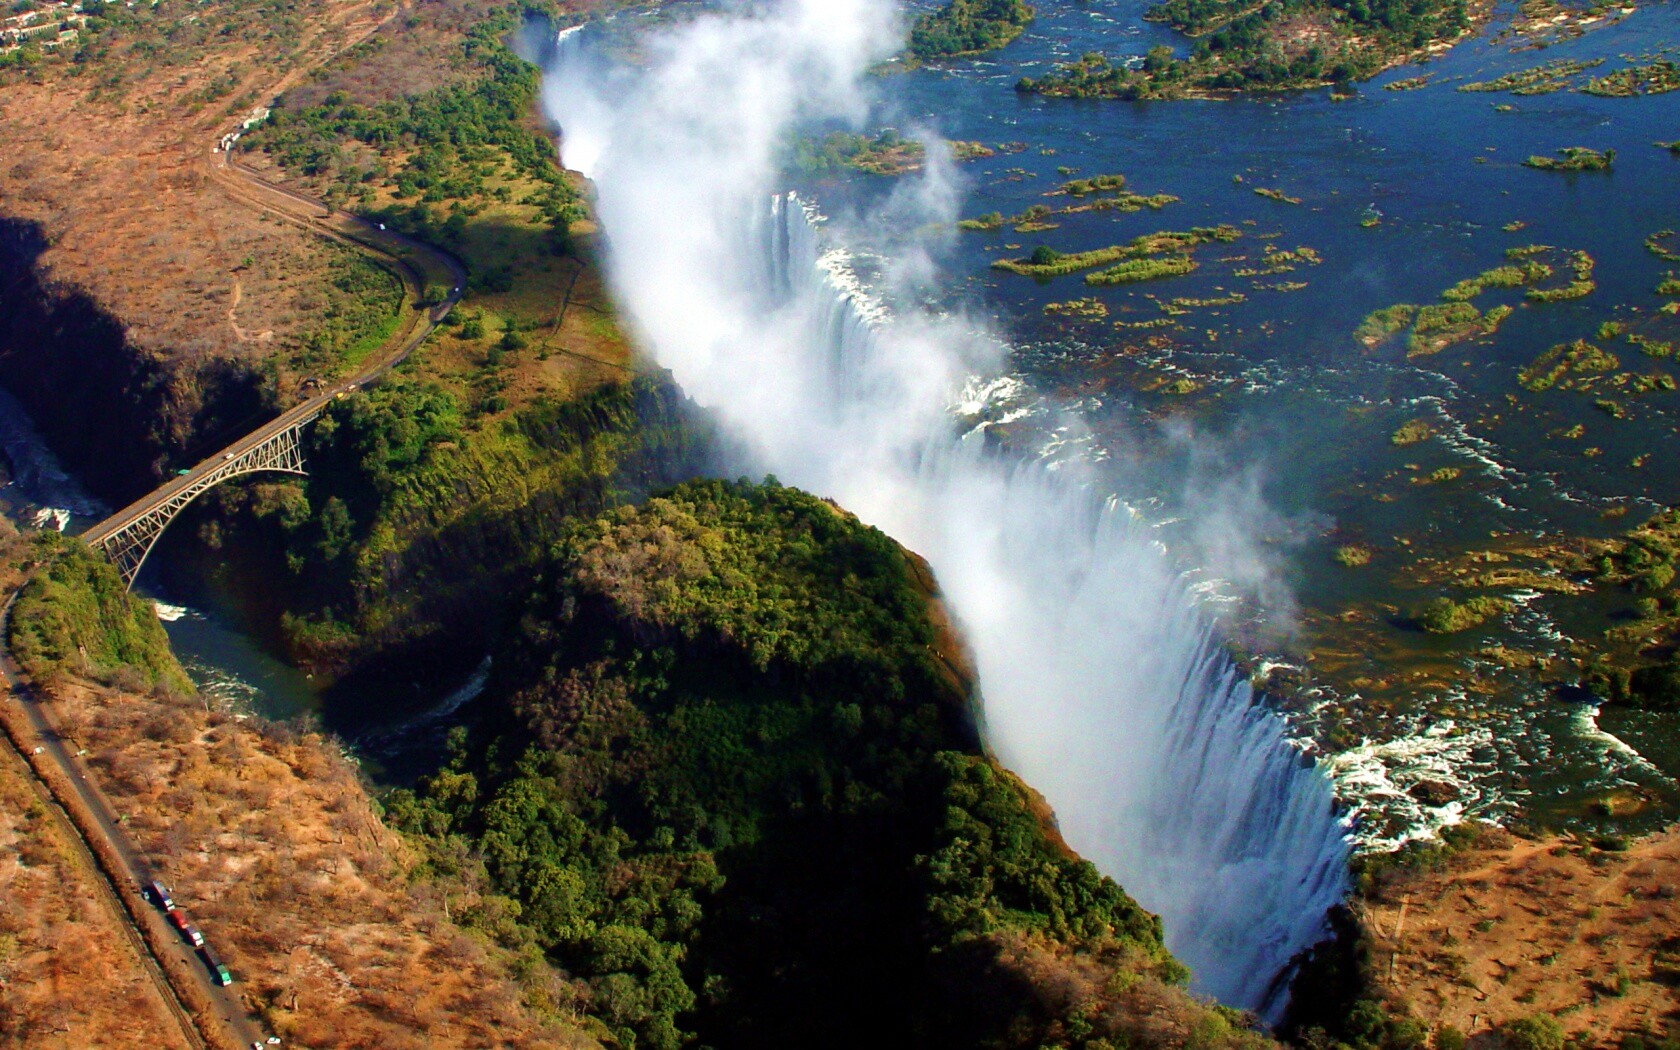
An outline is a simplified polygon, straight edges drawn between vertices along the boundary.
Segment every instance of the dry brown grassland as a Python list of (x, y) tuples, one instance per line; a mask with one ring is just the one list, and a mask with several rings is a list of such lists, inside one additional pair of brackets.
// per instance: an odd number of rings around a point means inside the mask
[(38, 75), (16, 78), (0, 92), (0, 140), (8, 143), (0, 170), (0, 214), (41, 223), (52, 245), (38, 261), (50, 285), (82, 290), (124, 323), (132, 346), (160, 358), (191, 363), (207, 357), (261, 358), (276, 344), (301, 335), (313, 323), (308, 280), (325, 269), (333, 249), (306, 232), (269, 218), (216, 190), (207, 167), (215, 138), (297, 72), (365, 35), (393, 11), (388, 3), (365, 0), (300, 0), (295, 14), (296, 39), (284, 43), (263, 36), (261, 8), (228, 3), (157, 8), (184, 26), (212, 20), (229, 30), (201, 43), (183, 44), (161, 56), (129, 53), (120, 33), (89, 72), (72, 76), (61, 66), (47, 65)]
[(114, 911), (98, 885), (99, 873), (89, 867), (68, 832), (42, 798), (26, 766), (8, 747), (0, 748), (0, 1046), (38, 1050), (94, 1050), (141, 1045), (168, 1050), (188, 1045), (120, 926), (127, 920)]
[(580, 1047), (596, 1045), (567, 1021), (572, 992), (565, 983), (539, 970), (521, 984), (512, 977), (511, 961), (450, 922), (443, 892), (410, 876), (415, 859), (401, 837), (383, 826), (351, 763), (331, 740), (206, 710), (195, 701), (158, 699), (70, 681), (58, 689), (52, 706), (60, 729), (85, 748), (93, 775), (133, 838), (241, 981), (246, 1000), (290, 1046), (327, 1048)]
[(1491, 828), (1439, 871), (1409, 873), (1382, 882), (1364, 903), (1363, 924), (1371, 936), (1378, 992), (1432, 1025), (1447, 1023), (1472, 1037), (1487, 1035), (1503, 1021), (1549, 1013), (1592, 1046), (1617, 1046), (1621, 1036), (1663, 1027), (1680, 1008), (1680, 829), (1630, 843), (1625, 850), (1601, 850), (1584, 841), (1554, 837), (1526, 841)]

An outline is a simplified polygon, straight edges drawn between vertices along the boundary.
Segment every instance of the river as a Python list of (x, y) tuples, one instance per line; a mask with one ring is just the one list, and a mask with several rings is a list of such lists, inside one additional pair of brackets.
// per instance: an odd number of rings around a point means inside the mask
[[(1630, 790), (1647, 800), (1636, 829), (1674, 819), (1680, 720), (1635, 712), (1591, 713), (1544, 682), (1463, 656), (1464, 644), (1408, 631), (1391, 611), (1417, 601), (1416, 564), (1534, 536), (1607, 536), (1680, 499), (1680, 396), (1604, 393), (1628, 412), (1619, 420), (1589, 395), (1524, 390), (1518, 372), (1551, 345), (1593, 336), (1605, 321), (1672, 343), (1680, 325), (1654, 290), (1675, 265), (1646, 249), (1646, 237), (1680, 225), (1680, 158), (1658, 144), (1680, 136), (1680, 93), (1631, 98), (1457, 90), (1552, 61), (1603, 62), (1584, 76), (1676, 55), (1680, 10), (1661, 3), (1600, 19), (1574, 40), (1511, 36), (1506, 4), (1485, 33), (1426, 64), (1393, 70), (1340, 99), (1326, 89), (1273, 98), (1156, 103), (1050, 100), (1013, 91), (1015, 81), (1092, 50), (1130, 57), (1183, 39), (1141, 20), (1136, 0), (1039, 4), (1040, 17), (1020, 40), (995, 54), (881, 78), (864, 126), (978, 142), (998, 152), (955, 168), (965, 217), (1081, 203), (1052, 193), (1068, 179), (1123, 173), (1132, 192), (1180, 197), (1158, 211), (1057, 214), (1039, 231), (964, 232), (940, 243), (945, 307), (980, 314), (1012, 345), (1004, 377), (971, 407), (1002, 441), (1048, 460), (1092, 465), (1152, 519), (1260, 664), (1342, 666), (1316, 675), (1292, 714), (1301, 732), (1332, 746), (1339, 793), (1359, 814), (1361, 843), (1376, 849), (1472, 815), (1593, 823), (1587, 800)], [(1516, 306), (1496, 335), (1411, 358), (1401, 338), (1369, 349), (1353, 337), (1366, 314), (1397, 303), (1433, 303), (1447, 286), (1507, 262), (1506, 250), (1536, 244), (1591, 254), (1597, 290), (1580, 301), (1533, 305), (1519, 292), (1477, 300)], [(1092, 250), (1156, 231), (1232, 224), (1241, 238), (1198, 250), (1195, 273), (1117, 288), (1089, 288), (1077, 274), (1040, 283), (992, 267), (1044, 245), (1065, 253)], [(1604, 625), (1514, 586), (1517, 610), (1477, 640), (1552, 655)], [(864, 251), (899, 180), (857, 176), (802, 183)], [(1530, 170), (1521, 161), (1570, 145), (1617, 151), (1612, 172), (1569, 175)], [(1267, 250), (1305, 246), (1322, 261), (1262, 275)], [(1086, 298), (1102, 303), (1102, 321), (1047, 317), (1045, 305)], [(1233, 546), (1218, 521), (1233, 514), (1265, 519), (1252, 543)], [(1609, 347), (1634, 374), (1675, 371), (1624, 342)], [(1379, 551), (1369, 571), (1347, 571), (1331, 556), (1349, 542)], [(1390, 435), (1420, 417), (1436, 432), (1429, 442), (1398, 448)], [(1427, 73), (1421, 90), (1385, 87)], [(1405, 684), (1410, 668), (1427, 668), (1424, 686)], [(1337, 619), (1364, 617), (1351, 639)]]
[[(1081, 492), (1119, 495), (1105, 510), (1046, 500), (1064, 519), (1043, 535), (1080, 537), (1068, 589), (1037, 594), (1045, 624), (1104, 600), (1092, 577), (1127, 586), (1112, 551), (1161, 550), (1170, 573), (1140, 567), (1171, 628), (1173, 658), (1151, 669), (1201, 736), (1155, 729), (1177, 758), (1205, 763), (1252, 756), (1248, 782), (1284, 785), (1232, 804), (1224, 832), (1265, 835), (1241, 815), (1301, 798), (1300, 854), (1274, 858), (1309, 888), (1293, 906), (1311, 911), (1328, 885), (1312, 881), (1345, 816), (1357, 846), (1378, 849), (1472, 816), (1595, 822), (1586, 800), (1625, 788), (1654, 801), (1628, 829), (1673, 819), (1680, 748), (1675, 718), (1596, 710), (1523, 673), (1470, 689), (1482, 669), (1457, 649), (1378, 618), (1365, 636), (1370, 679), (1355, 671), (1315, 682), (1317, 694), (1256, 706), (1212, 639), (1238, 637), (1260, 671), (1310, 664), (1337, 637), (1325, 625), (1345, 612), (1401, 603), (1416, 588), (1398, 558), (1446, 557), (1488, 540), (1538, 534), (1607, 535), (1680, 496), (1678, 396), (1626, 397), (1632, 418), (1620, 421), (1580, 395), (1535, 396), (1516, 381), (1519, 370), (1552, 344), (1591, 336), (1606, 320), (1668, 340), (1680, 334), (1653, 290), (1673, 266), (1643, 247), (1648, 235), (1680, 226), (1679, 159), (1652, 144), (1680, 136), (1680, 94), (1639, 98), (1463, 92), (1455, 88), (1563, 58), (1619, 64), (1674, 54), (1680, 11), (1654, 4), (1540, 51), (1494, 28), (1423, 67), (1393, 71), (1340, 100), (1323, 90), (1270, 99), (1168, 103), (1063, 102), (1016, 94), (1014, 81), (1090, 49), (1131, 56), (1180, 39), (1140, 20), (1137, 0), (1044, 1), (1034, 27), (995, 55), (872, 78), (860, 108), (826, 124), (981, 142), (993, 152), (924, 180), (789, 173), (776, 180), (819, 213), (808, 261), (784, 254), (766, 270), (789, 291), (815, 259), (851, 307), (960, 318), (1001, 356), (939, 376), (965, 454), (1004, 450), (1035, 466), (1000, 489), (1077, 475)], [(1400, 341), (1367, 348), (1352, 334), (1369, 312), (1396, 303), (1432, 303), (1445, 287), (1504, 262), (1506, 250), (1535, 243), (1592, 255), (1597, 289), (1584, 300), (1518, 307), (1495, 335), (1411, 358)], [(174, 603), (151, 573), (142, 578), (187, 669), (211, 700), (275, 719), (321, 710), (320, 690), (251, 636), (213, 585)], [(991, 266), (1044, 245), (1065, 253), (1101, 248), (1147, 233), (1221, 224), (1237, 229), (1237, 240), (1200, 249), (1195, 273), (1118, 289), (1089, 289), (1077, 275), (1040, 283)], [(1073, 203), (1052, 193), (1065, 179), (1123, 172), (1134, 192), (1179, 197), (1159, 210), (1057, 214), (1035, 232), (922, 231), (921, 281), (904, 281), (903, 222), (939, 195), (953, 218)], [(1, 497), (13, 519), (34, 528), (40, 509), (64, 508), (73, 532), (103, 512), (54, 462), (14, 401), (0, 396), (0, 439), (14, 476)], [(355, 731), (375, 757), (434, 736), (483, 679), (404, 696), (406, 709), (438, 716), (359, 721)], [(1513, 594), (1518, 606), (1484, 641), (1558, 650), (1591, 627), (1559, 616), (1537, 595)], [(858, 508), (930, 551), (948, 582), (969, 539), (856, 489)], [(1062, 755), (1030, 752), (1036, 707), (991, 709), (994, 728), (1018, 721), (1002, 750), (1038, 784), (1054, 783)], [(1613, 172), (1563, 176), (1526, 169), (1521, 160), (1568, 146), (1617, 150)], [(1076, 839), (1125, 877), (1114, 826), (1057, 802)], [(1136, 802), (1119, 788), (1159, 768), (1080, 767), (1113, 811)], [(828, 313), (826, 344), (842, 363), (880, 353), (857, 342), (857, 319)], [(1372, 572), (1346, 572), (1330, 554), (1352, 540), (1380, 550)], [(1309, 753), (1345, 808), (1337, 814), (1294, 772)], [(826, 460), (811, 486), (840, 493), (856, 459)], [(1380, 680), (1385, 659), (1430, 668), (1425, 685)], [(1007, 699), (1010, 673), (1031, 665), (992, 659), (987, 696)], [(1436, 436), (1418, 447), (1395, 445), (1396, 428), (1422, 417)], [(1056, 318), (1046, 305), (1096, 299), (1104, 317)], [(780, 245), (806, 235), (796, 200), (778, 217)], [(1006, 640), (1020, 621), (985, 623), (978, 597), (969, 606), (972, 627)], [(1267, 246), (1317, 258), (1266, 275)], [(1287, 950), (1310, 933), (1293, 916), (1268, 950)], [(1234, 1002), (1264, 1003), (1267, 989), (1219, 985)], [(1630, 346), (1619, 351), (1630, 371), (1659, 367)], [(1194, 613), (1181, 610), (1169, 578), (1181, 571)], [(1430, 73), (1421, 90), (1386, 91), (1386, 83)], [(1160, 873), (1129, 871), (1146, 896)], [(1126, 649), (1102, 673), (1130, 674)], [(787, 453), (761, 441), (767, 463)], [(793, 399), (788, 424), (810, 405)], [(1223, 739), (1222, 754), (1194, 748)]]

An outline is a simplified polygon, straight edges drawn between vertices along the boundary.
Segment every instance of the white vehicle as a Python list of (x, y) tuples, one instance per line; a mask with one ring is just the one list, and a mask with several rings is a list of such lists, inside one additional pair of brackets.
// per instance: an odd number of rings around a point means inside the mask
[(384, 223), (378, 223), (377, 226), (380, 231), (385, 231), (386, 227)]

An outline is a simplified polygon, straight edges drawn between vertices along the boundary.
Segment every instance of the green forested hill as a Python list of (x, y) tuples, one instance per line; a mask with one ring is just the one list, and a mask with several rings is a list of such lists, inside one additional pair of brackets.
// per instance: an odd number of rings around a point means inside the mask
[(389, 814), (425, 844), (439, 873), (484, 888), (471, 920), (511, 946), (545, 960), (589, 989), (583, 1009), (618, 1046), (1178, 1046), (1193, 1031), (1210, 1047), (1261, 1040), (1182, 992), (1183, 969), (1162, 948), (1159, 921), (1063, 845), (1035, 797), (981, 752), (970, 706), (969, 683), (918, 562), (883, 535), (815, 497), (774, 484), (699, 482), (577, 527), (554, 548), (515, 634), (497, 657), (484, 727), (456, 738), (453, 762), (418, 788), (389, 798)]

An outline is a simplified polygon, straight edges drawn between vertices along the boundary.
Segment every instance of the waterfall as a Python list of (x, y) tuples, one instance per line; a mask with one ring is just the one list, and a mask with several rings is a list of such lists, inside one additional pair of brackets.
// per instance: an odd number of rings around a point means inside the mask
[(1346, 891), (1347, 834), (1326, 775), (1291, 742), (1285, 722), (1255, 699), (1147, 524), (1074, 472), (1010, 460), (960, 432), (948, 406), (965, 379), (999, 364), (970, 333), (941, 318), (891, 316), (859, 288), (846, 255), (796, 196), (768, 193), (776, 134), (799, 117), (849, 106), (839, 73), (860, 76), (872, 56), (846, 18), (866, 20), (878, 0), (792, 0), (763, 17), (705, 20), (652, 47), (649, 73), (618, 101), (596, 94), (574, 38), (544, 86), (550, 112), (566, 130), (566, 158), (594, 179), (614, 291), (644, 344), (695, 400), (712, 409), (751, 457), (743, 471), (764, 471), (834, 500), (927, 558), (975, 653), (988, 743), (1002, 762), (1046, 796), (1070, 845), (1163, 918), (1169, 947), (1192, 969), (1194, 989), (1275, 1018), (1284, 1003), (1281, 977), (1293, 956), (1326, 933), (1325, 913)]
[[(1345, 893), (1348, 844), (1328, 778), (1291, 743), (1283, 720), (1257, 701), (1249, 684), (1224, 652), (1148, 528), (1119, 503), (1036, 465), (1004, 463), (946, 421), (910, 448), (903, 463), (876, 463), (877, 475), (906, 471), (886, 500), (820, 468), (770, 457), (786, 478), (821, 477), (823, 490), (929, 559), (977, 653), (989, 742), (1004, 762), (1047, 796), (1071, 845), (1164, 919), (1169, 947), (1193, 969), (1196, 989), (1230, 1004), (1272, 1012), (1282, 1003), (1276, 980), (1294, 954), (1324, 936), (1326, 911)], [(804, 319), (803, 347), (824, 394), (811, 408), (833, 437), (850, 433), (856, 420), (868, 427), (894, 388), (892, 350), (875, 307), (845, 280), (848, 271), (822, 249), (810, 215), (792, 195), (781, 195), (750, 225), (764, 266), (760, 294), (772, 311)]]

